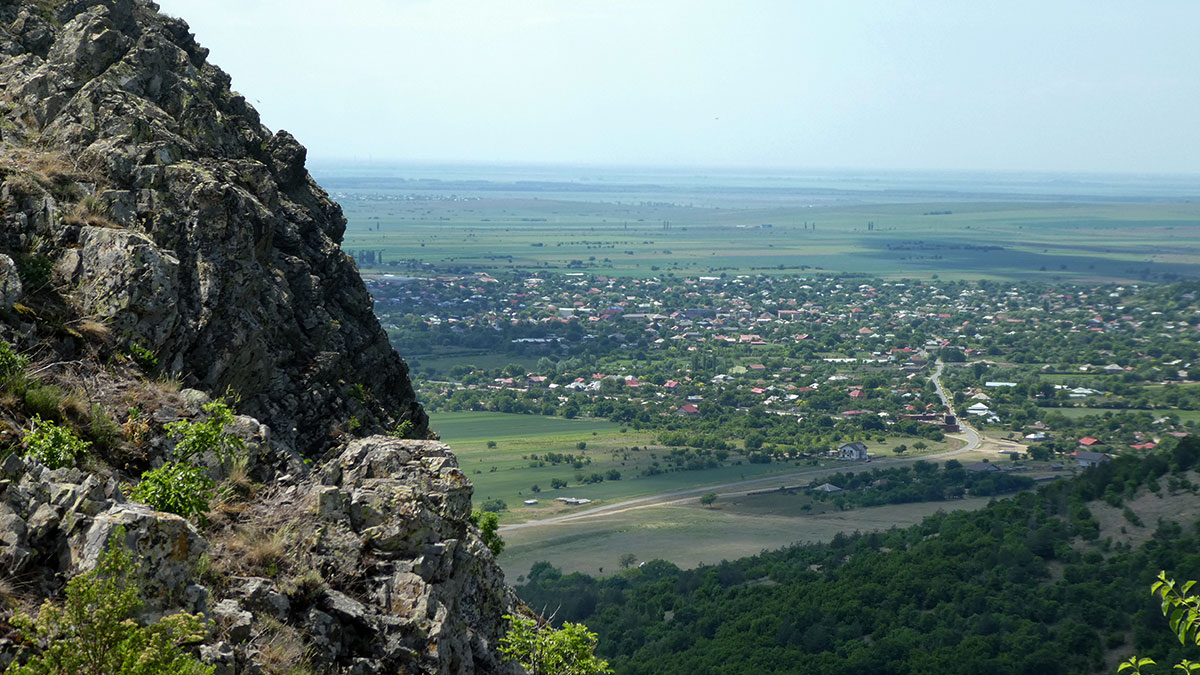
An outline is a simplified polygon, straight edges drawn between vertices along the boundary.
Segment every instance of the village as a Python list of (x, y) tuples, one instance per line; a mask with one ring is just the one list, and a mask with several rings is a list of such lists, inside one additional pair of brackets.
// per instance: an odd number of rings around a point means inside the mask
[[(895, 454), (917, 454), (960, 428), (956, 413), (981, 430), (1017, 442), (1038, 458), (1080, 451), (1114, 453), (1148, 450), (1186, 434), (1200, 417), (1200, 368), (1195, 341), (1200, 322), (1195, 283), (1158, 286), (884, 280), (850, 276), (780, 277), (762, 275), (614, 278), (580, 273), (502, 276), (482, 273), (428, 278), (371, 277), (368, 281), (377, 312), (395, 345), (429, 345), (427, 353), (407, 350), (422, 398), (430, 411), (469, 410), (609, 419), (634, 429), (655, 429), (662, 445), (684, 449), (667, 468), (703, 468), (737, 453), (751, 463), (783, 458), (846, 456), (846, 445), (885, 438)], [(940, 400), (931, 378), (940, 362), (953, 411)]]

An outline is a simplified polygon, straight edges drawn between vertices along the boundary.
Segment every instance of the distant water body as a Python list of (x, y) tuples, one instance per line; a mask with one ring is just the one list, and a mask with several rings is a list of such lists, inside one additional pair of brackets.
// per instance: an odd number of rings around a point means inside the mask
[(429, 196), (532, 198), (595, 201), (659, 201), (710, 206), (748, 206), (791, 203), (821, 205), (867, 203), (971, 201), (1200, 202), (1200, 175), (1144, 175), (1008, 172), (954, 172), (908, 171), (667, 168), (525, 165), (421, 164), (312, 160), (308, 168), (322, 185), (334, 192), (393, 192)]

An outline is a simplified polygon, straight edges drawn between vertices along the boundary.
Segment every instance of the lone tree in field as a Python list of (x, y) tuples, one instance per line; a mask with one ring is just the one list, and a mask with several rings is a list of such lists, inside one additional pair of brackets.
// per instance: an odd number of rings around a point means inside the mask
[(716, 501), (717, 497), (716, 493), (711, 492), (703, 495), (700, 499), (700, 503), (705, 506), (710, 506)]
[(618, 562), (622, 569), (627, 569), (633, 566), (637, 561), (637, 557), (631, 553), (625, 553), (620, 556)]

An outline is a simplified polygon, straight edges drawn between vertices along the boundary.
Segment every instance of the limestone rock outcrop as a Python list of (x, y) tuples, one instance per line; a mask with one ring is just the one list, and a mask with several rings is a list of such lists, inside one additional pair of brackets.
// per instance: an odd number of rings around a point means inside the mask
[[(427, 438), (429, 420), (416, 399), (405, 364), (389, 344), (352, 260), (339, 249), (346, 223), (341, 211), (305, 170), (306, 151), (288, 132), (270, 133), (180, 20), (161, 15), (149, 0), (0, 0), (0, 583), (0, 670), (38, 650), (9, 620), (19, 604), (61, 599), (69, 578), (94, 568), (107, 546), (117, 543), (135, 554), (147, 621), (177, 611), (201, 613), (213, 632), (195, 652), (222, 674), (284, 672), (301, 663), (320, 673), (518, 673), (520, 668), (502, 662), (497, 647), (508, 615), (523, 610), (471, 519), (471, 485), (446, 446)], [(221, 485), (207, 518), (184, 519), (129, 500), (143, 472), (179, 459), (172, 424), (204, 418), (206, 404), (219, 396), (236, 403), (237, 416), (222, 430), (242, 439), (236, 463), (209, 449), (188, 459)], [(50, 419), (87, 441), (76, 466), (51, 470), (34, 458), (26, 433)]]
[[(305, 170), (306, 151), (288, 132), (270, 133), (244, 98), (230, 89), (230, 77), (206, 61), (207, 51), (197, 44), (183, 21), (158, 14), (155, 4), (141, 0), (73, 0), (0, 3), (0, 204), (0, 253), (13, 257), (46, 258), (55, 266), (52, 282), (70, 290), (82, 313), (106, 325), (120, 341), (158, 354), (158, 370), (192, 387), (218, 393), (230, 387), (242, 396), (242, 409), (272, 428), (276, 441), (314, 458), (337, 441), (339, 423), (352, 415), (368, 430), (381, 431), (410, 420), (418, 436), (427, 430), (427, 420), (408, 381), (407, 369), (373, 316), (371, 301), (352, 262), (339, 248), (346, 222), (339, 208)], [(7, 266), (0, 259), (0, 301), (16, 295)]]

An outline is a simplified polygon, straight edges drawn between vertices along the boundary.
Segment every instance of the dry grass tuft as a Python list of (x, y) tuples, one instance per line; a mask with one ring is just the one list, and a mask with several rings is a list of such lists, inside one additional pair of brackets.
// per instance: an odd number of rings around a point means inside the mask
[(60, 411), (66, 416), (76, 421), (86, 420), (90, 420), (92, 409), (90, 401), (88, 400), (86, 392), (80, 389), (74, 389), (64, 396), (59, 406)]
[(271, 675), (304, 675), (316, 672), (312, 669), (310, 650), (306, 644), (300, 631), (269, 617), (263, 617), (260, 622), (262, 627), (261, 632), (252, 640), (258, 652), (258, 660), (263, 666), (265, 672)]
[(317, 570), (310, 569), (298, 575), (290, 578), (284, 582), (282, 590), (293, 602), (301, 602), (307, 604), (313, 603), (323, 595), (329, 585)]
[(117, 227), (116, 223), (108, 216), (102, 204), (93, 197), (89, 196), (72, 206), (63, 217), (63, 222), (70, 225), (113, 228)]
[(108, 327), (104, 324), (98, 321), (86, 319), (81, 321), (74, 327), (84, 338), (97, 343), (108, 343), (111, 337), (111, 333)]
[(0, 170), (8, 174), (7, 182), (13, 191), (33, 195), (49, 191), (59, 190), (83, 180), (89, 180), (88, 176), (75, 165), (65, 153), (27, 148), (11, 148), (0, 152)]
[(229, 473), (226, 479), (223, 492), (227, 498), (223, 501), (232, 501), (238, 499), (243, 499), (253, 496), (256, 487), (250, 475), (246, 459), (236, 457), (229, 469)]
[(18, 600), (18, 594), (14, 586), (10, 580), (6, 578), (0, 577), (0, 608), (6, 608), (14, 606)]
[(286, 553), (290, 530), (286, 528), (270, 529), (254, 526), (248, 526), (237, 529), (226, 545), (230, 552), (250, 571), (265, 572), (272, 576)]

